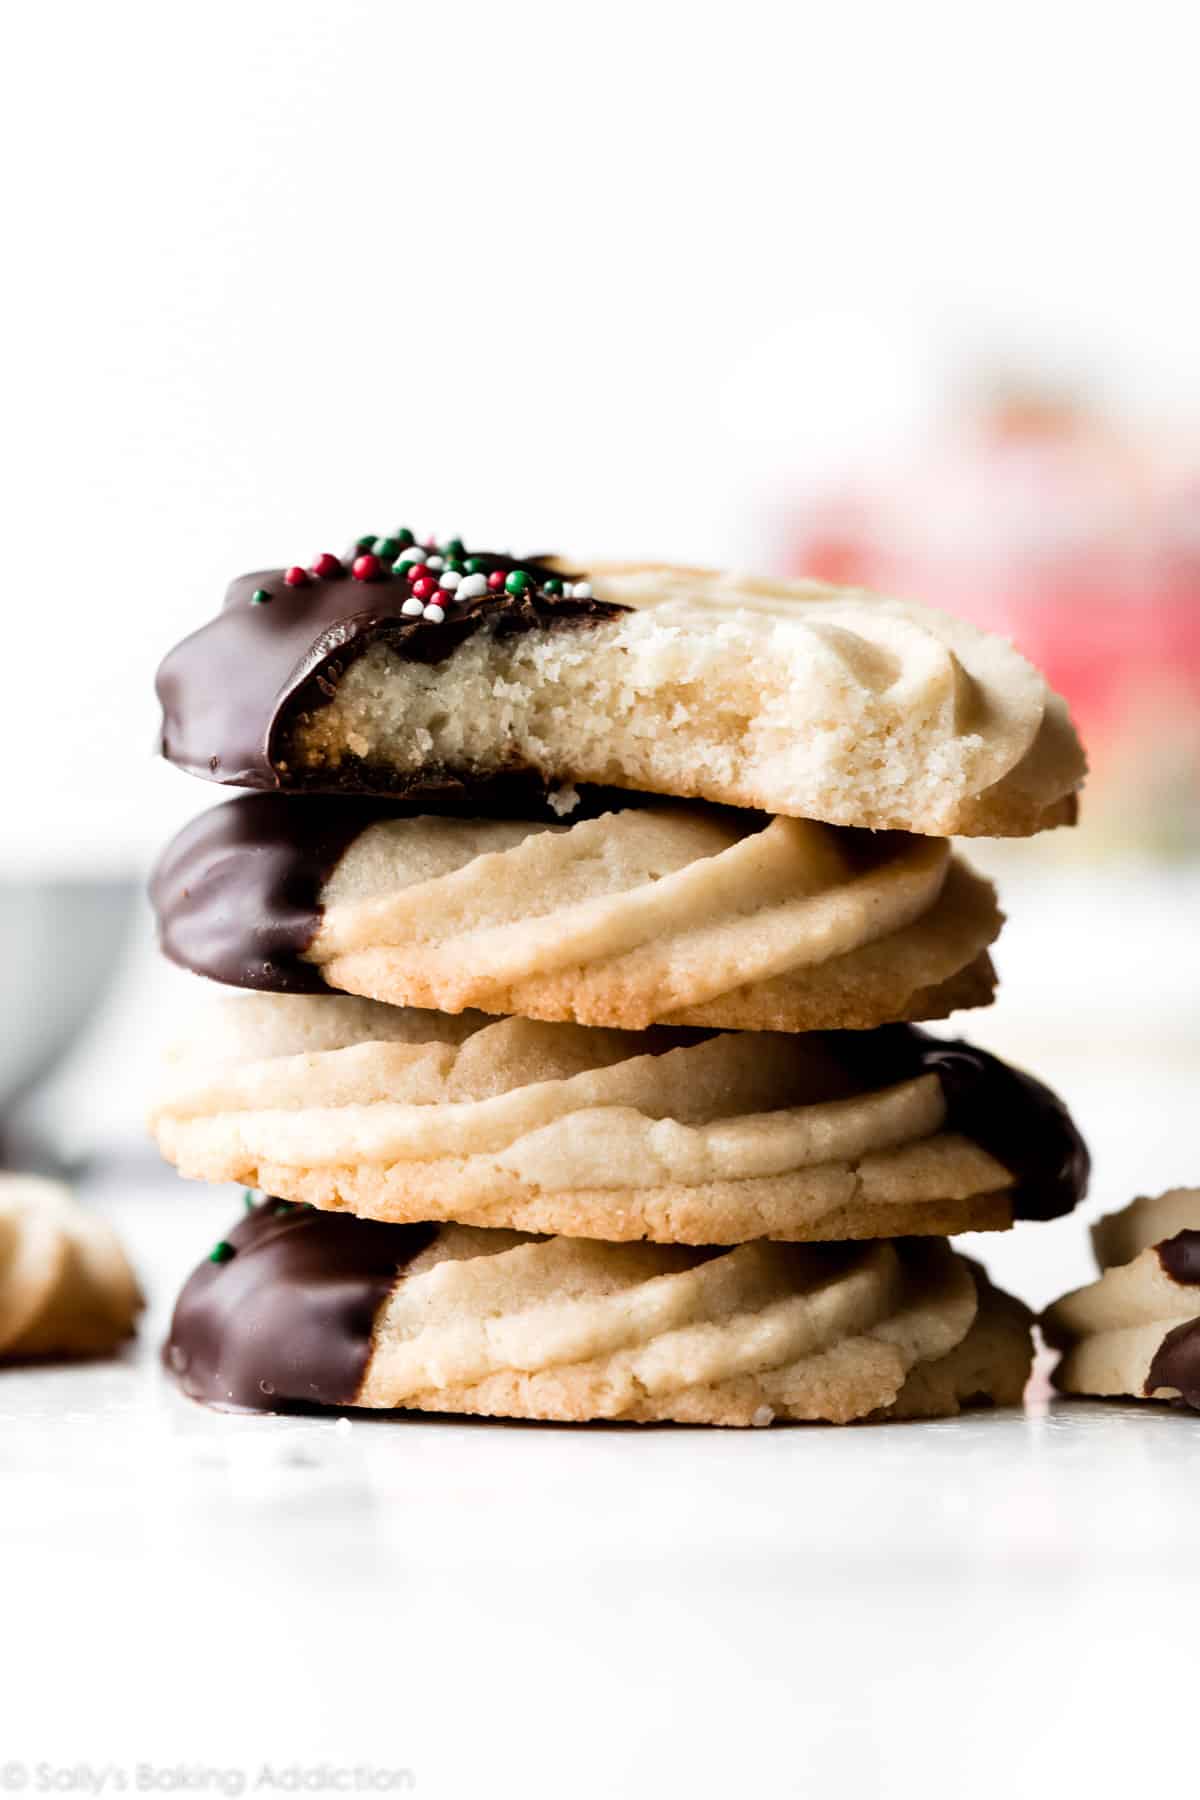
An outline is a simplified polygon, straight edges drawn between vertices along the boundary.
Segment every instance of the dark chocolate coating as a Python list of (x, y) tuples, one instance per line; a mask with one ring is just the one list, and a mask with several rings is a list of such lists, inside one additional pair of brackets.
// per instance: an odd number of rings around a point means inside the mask
[(1200, 1285), (1200, 1230), (1184, 1229), (1171, 1238), (1162, 1242), (1155, 1247), (1160, 1264), (1166, 1274), (1174, 1281), (1182, 1285)]
[(1148, 1398), (1161, 1388), (1174, 1388), (1191, 1407), (1200, 1409), (1200, 1320), (1184, 1322), (1167, 1333), (1153, 1359), (1144, 1387), (1144, 1393)]
[[(279, 569), (241, 575), (229, 586), (221, 613), (170, 651), (158, 671), (157, 688), (163, 715), (161, 744), (163, 756), (187, 771), (224, 784), (263, 790), (353, 788), (356, 792), (407, 791), (385, 772), (354, 763), (336, 776), (316, 776), (287, 766), (288, 731), (298, 715), (328, 703), (346, 666), (382, 637), (399, 657), (430, 664), (441, 662), (482, 628), (502, 637), (526, 631), (585, 627), (629, 609), (590, 598), (577, 599), (540, 592), (540, 582), (559, 573), (542, 558), (521, 559), (488, 552), (478, 554), (487, 571), (523, 569), (534, 574), (535, 587), (519, 595), (492, 592), (460, 604), (448, 601), (442, 624), (403, 616), (400, 609), (410, 592), (406, 577), (387, 574), (365, 583), (346, 573), (288, 588)], [(262, 591), (267, 602), (253, 605), (251, 596)]]
[(355, 1404), (369, 1360), (376, 1317), (398, 1274), (437, 1236), (437, 1225), (380, 1223), (267, 1199), (238, 1222), (225, 1241), (234, 1253), (223, 1261), (205, 1260), (195, 1270), (180, 1293), (162, 1358), (189, 1397), (217, 1407), (277, 1411), (303, 1405), (346, 1406)]
[(178, 965), (230, 985), (287, 993), (328, 992), (318, 968), (302, 959), (320, 924), (320, 891), (345, 850), (367, 826), (394, 811), (389, 803), (346, 796), (281, 798), (271, 795), (247, 795), (201, 814), (179, 833), (160, 858), (149, 885), (163, 952)]
[[(329, 992), (317, 966), (302, 960), (321, 923), (321, 890), (343, 854), (363, 831), (380, 820), (429, 813), (461, 817), (557, 819), (540, 778), (512, 775), (468, 785), (451, 781), (421, 791), (406, 802), (350, 796), (247, 794), (202, 813), (176, 836), (160, 858), (149, 885), (162, 949), (171, 960), (193, 972), (236, 987), (290, 993)], [(631, 799), (607, 789), (583, 789), (571, 819), (593, 817)]]
[[(1144, 1387), (1147, 1397), (1162, 1388), (1174, 1388), (1190, 1406), (1200, 1409), (1200, 1320), (1186, 1321), (1168, 1332), (1153, 1359)], [(1163, 1271), (1173, 1280), (1182, 1285), (1200, 1285), (1200, 1230), (1185, 1229), (1154, 1247)]]
[(1014, 1217), (1047, 1220), (1069, 1213), (1086, 1194), (1090, 1175), (1090, 1155), (1064, 1104), (1047, 1086), (989, 1053), (960, 1040), (941, 1040), (914, 1026), (893, 1025), (866, 1032), (835, 1033), (841, 1057), (856, 1077), (878, 1086), (933, 1072), (939, 1077), (947, 1104), (946, 1128), (976, 1142), (1014, 1175), (1017, 1183), (1012, 1195)]

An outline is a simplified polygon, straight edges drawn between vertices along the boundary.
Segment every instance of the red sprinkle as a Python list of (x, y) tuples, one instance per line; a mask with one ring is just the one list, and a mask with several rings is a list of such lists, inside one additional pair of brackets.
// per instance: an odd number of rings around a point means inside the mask
[(503, 587), (506, 579), (505, 572), (497, 570), (488, 575), (488, 586), (490, 590), (494, 591)]
[(308, 572), (302, 567), (296, 565), (288, 568), (284, 575), (285, 584), (291, 587), (297, 587), (305, 585), (308, 580)]
[(413, 596), (422, 601), (426, 601), (438, 591), (438, 583), (430, 577), (424, 577), (417, 580), (413, 585)]
[(331, 553), (324, 552), (317, 557), (312, 566), (312, 573), (321, 578), (333, 578), (343, 574), (343, 566), (339, 558)]
[(380, 560), (374, 553), (363, 553), (356, 557), (352, 566), (352, 573), (355, 578), (361, 581), (370, 581), (378, 578), (381, 572), (381, 565)]
[(424, 563), (416, 562), (408, 565), (406, 572), (410, 582), (414, 582), (428, 575), (429, 571)]

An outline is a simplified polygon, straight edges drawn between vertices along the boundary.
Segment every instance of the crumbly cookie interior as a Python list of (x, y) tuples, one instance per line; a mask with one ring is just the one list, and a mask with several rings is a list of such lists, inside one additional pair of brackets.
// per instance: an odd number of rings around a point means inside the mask
[[(796, 604), (791, 613), (754, 611), (731, 594), (728, 606), (710, 617), (677, 600), (581, 627), (510, 635), (480, 631), (442, 662), (409, 661), (381, 638), (343, 671), (328, 702), (296, 718), (283, 753), (290, 774), (321, 786), (382, 770), (395, 782), (438, 769), (479, 776), (517, 767), (534, 769), (551, 781), (583, 781), (712, 800), (828, 822), (942, 834), (971, 827), (969, 802), (1020, 765), (1035, 743), (1048, 709), (1045, 682), (1008, 646), (962, 628), (931, 629), (938, 616), (851, 596)], [(1075, 783), (1026, 798), (1026, 811), (1039, 815)], [(1000, 830), (1037, 828), (1014, 818)]]

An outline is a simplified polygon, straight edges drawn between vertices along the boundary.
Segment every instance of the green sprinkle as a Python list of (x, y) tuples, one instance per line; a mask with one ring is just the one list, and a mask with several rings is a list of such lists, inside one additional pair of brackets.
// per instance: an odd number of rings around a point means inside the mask
[(379, 537), (374, 540), (372, 548), (374, 553), (384, 562), (391, 562), (397, 555), (402, 546), (397, 537)]
[(563, 590), (563, 584), (561, 580), (557, 578), (552, 577), (546, 579), (543, 585), (543, 592), (549, 595), (560, 595)]
[(355, 548), (361, 552), (368, 552), (373, 550), (376, 539), (374, 534), (368, 534), (355, 539)]
[(294, 1204), (283, 1200), (276, 1200), (272, 1206), (272, 1214), (275, 1216), (284, 1216), (296, 1209)]
[(402, 549), (412, 546), (415, 542), (415, 537), (412, 531), (407, 528), (399, 528), (393, 534), (397, 545)]
[(271, 595), (264, 588), (258, 588), (252, 593), (251, 600), (251, 604), (257, 606), (269, 603), (271, 599)]
[(255, 1210), (255, 1191), (247, 1188), (243, 1193), (243, 1204), (246, 1211), (251, 1212)]
[(465, 572), (469, 574), (482, 573), (487, 573), (483, 559), (476, 557), (471, 557), (466, 559), (464, 566)]
[(444, 557), (462, 558), (465, 553), (465, 547), (462, 539), (457, 537), (448, 541), (442, 548), (442, 553)]
[(531, 586), (532, 578), (528, 573), (522, 570), (514, 570), (506, 577), (505, 589), (508, 593), (516, 595), (525, 591)]
[(218, 1265), (226, 1263), (236, 1255), (236, 1248), (226, 1240), (219, 1240), (210, 1253), (208, 1260), (213, 1263)]

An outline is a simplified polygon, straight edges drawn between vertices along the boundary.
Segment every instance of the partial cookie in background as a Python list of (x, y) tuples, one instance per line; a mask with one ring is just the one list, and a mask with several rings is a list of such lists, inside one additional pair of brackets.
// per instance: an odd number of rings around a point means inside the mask
[(164, 755), (194, 774), (251, 788), (405, 795), (434, 783), (529, 771), (554, 784), (597, 783), (851, 826), (935, 835), (1024, 835), (1073, 820), (1086, 764), (1064, 704), (1010, 644), (940, 612), (852, 590), (653, 566), (608, 566), (590, 583), (548, 561), (478, 553), (461, 576), (440, 552), (414, 585), (408, 551), (388, 565), (379, 553), (355, 559), (356, 580), (336, 557), (320, 559), (329, 571), (260, 571), (233, 582), (220, 615), (169, 653), (159, 672)]
[(107, 1223), (76, 1203), (68, 1189), (55, 1182), (32, 1176), (0, 1175), (0, 1360), (9, 1361), (107, 1354), (132, 1335), (143, 1303), (138, 1285), (115, 1233)]
[(345, 998), (258, 994), (226, 999), (181, 1050), (151, 1125), (163, 1155), (191, 1179), (238, 1182), (294, 1200), (387, 1221), (444, 1221), (588, 1237), (711, 1245), (765, 1237), (809, 1241), (1004, 1229), (1018, 1216), (1052, 1217), (1073, 1207), (1087, 1185), (1087, 1153), (1062, 1104), (1042, 1085), (968, 1045), (942, 1042), (903, 1025), (866, 1033), (630, 1033), (468, 1014), (442, 1015)]
[(341, 798), (249, 795), (200, 815), (167, 848), (151, 884), (164, 950), (199, 974), (241, 986), (296, 992), (330, 987), (386, 1002), (456, 1012), (466, 1009), (635, 1030), (660, 1021), (753, 1030), (861, 1029), (991, 1001), (995, 977), (986, 951), (1003, 922), (991, 887), (953, 859), (943, 839), (846, 831), (805, 821), (666, 803), (585, 815), (562, 823), (490, 817), (393, 816), (389, 805)]
[(1139, 1198), (1129, 1206), (1098, 1221), (1092, 1236), (1102, 1272), (1100, 1279), (1059, 1299), (1044, 1314), (1040, 1324), (1049, 1343), (1064, 1352), (1052, 1379), (1063, 1392), (1103, 1397), (1125, 1396), (1161, 1400), (1181, 1399), (1200, 1409), (1200, 1189), (1175, 1189), (1156, 1197)]
[(610, 1420), (748, 1426), (783, 1421), (953, 1415), (965, 1404), (1018, 1402), (1031, 1364), (1029, 1314), (940, 1241), (815, 1246), (752, 1244), (725, 1250), (531, 1237), (454, 1225), (363, 1223), (269, 1200), (242, 1219), (186, 1284), (177, 1306), (164, 1358), (188, 1395), (211, 1404), (281, 1411), (291, 1404), (393, 1408), (560, 1421)]

